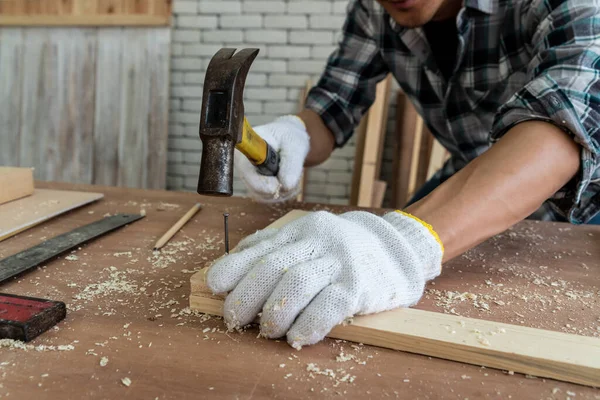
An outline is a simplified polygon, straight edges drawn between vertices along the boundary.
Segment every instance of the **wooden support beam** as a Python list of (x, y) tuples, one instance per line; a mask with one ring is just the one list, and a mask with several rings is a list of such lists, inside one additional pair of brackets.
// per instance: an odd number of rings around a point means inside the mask
[(409, 184), (415, 138), (415, 130), (419, 116), (410, 101), (403, 92), (398, 91), (397, 97), (396, 126), (396, 130), (394, 146), (392, 187), (392, 206), (396, 208), (403, 208), (408, 200), (409, 190)]
[(170, 25), (171, 9), (171, 0), (37, 0), (1, 0), (0, 5), (0, 26), (162, 26)]
[[(515, 325), (407, 308), (394, 310), (372, 315), (354, 317), (350, 324), (336, 326), (327, 336), (331, 338), (340, 339), (477, 365), (507, 370), (591, 386), (600, 386), (600, 339)], [(206, 268), (191, 277), (190, 307), (204, 313), (223, 316), (223, 297), (211, 294), (205, 284)], [(278, 227), (307, 213), (298, 210), (290, 212), (269, 227)]]
[[(298, 112), (301, 112), (304, 108), (305, 102), (309, 92), (313, 85), (311, 80), (307, 80), (304, 88), (300, 92), (298, 102)], [(299, 202), (305, 201), (304, 200), (307, 177), (307, 172), (304, 168), (301, 180), (300, 187), (300, 191), (295, 199)]]
[(358, 182), (356, 193), (351, 198), (351, 200), (357, 199), (355, 203), (352, 200), (351, 204), (363, 207), (371, 207), (373, 198), (374, 182), (378, 180), (381, 167), (382, 151), (387, 123), (387, 118), (389, 98), (389, 94), (391, 83), (391, 75), (389, 75), (378, 84), (376, 90), (376, 99), (372, 106), (368, 109), (368, 117), (366, 122), (365, 133), (361, 143), (357, 147), (355, 158), (354, 173), (353, 182)]

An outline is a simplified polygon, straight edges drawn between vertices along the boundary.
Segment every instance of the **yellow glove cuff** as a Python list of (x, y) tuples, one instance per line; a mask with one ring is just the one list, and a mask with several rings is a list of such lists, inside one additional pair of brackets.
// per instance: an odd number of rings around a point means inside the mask
[(445, 250), (445, 249), (443, 244), (439, 236), (432, 226), (424, 221), (413, 215), (409, 213), (399, 210), (394, 210), (398, 213), (405, 216), (410, 218), (418, 222), (424, 226), (432, 235), (436, 241), (440, 246), (442, 251), (443, 254)]

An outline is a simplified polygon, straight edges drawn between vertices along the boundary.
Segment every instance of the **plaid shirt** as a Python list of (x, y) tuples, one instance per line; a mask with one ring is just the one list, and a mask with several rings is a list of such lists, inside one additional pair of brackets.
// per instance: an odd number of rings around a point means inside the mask
[(410, 29), (398, 26), (375, 0), (352, 0), (350, 4), (339, 47), (330, 57), (326, 68), (318, 84), (309, 94), (306, 106), (319, 114), (335, 136), (337, 145), (343, 146), (375, 98), (375, 85), (388, 73), (392, 73), (435, 137), (452, 154), (451, 158), (437, 174), (443, 181), (485, 151), (514, 125), (527, 120), (544, 120), (557, 125), (570, 134), (581, 146), (581, 167), (577, 177), (552, 197), (531, 218), (585, 223), (600, 211), (600, 0), (466, 0), (457, 18), (459, 40), (456, 66), (450, 80), (446, 81), (435, 63), (422, 28)]

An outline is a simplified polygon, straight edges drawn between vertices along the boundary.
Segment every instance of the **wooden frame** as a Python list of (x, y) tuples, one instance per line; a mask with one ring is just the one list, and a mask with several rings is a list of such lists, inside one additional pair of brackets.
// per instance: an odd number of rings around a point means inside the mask
[(376, 99), (361, 122), (357, 131), (357, 141), (353, 175), (353, 181), (351, 195), (351, 204), (363, 207), (374, 207), (373, 200), (382, 196), (374, 195), (381, 170), (382, 150), (384, 144), (388, 110), (390, 86), (392, 77), (389, 73), (385, 79), (377, 84), (376, 93)]
[(165, 26), (170, 24), (171, 10), (171, 0), (1, 0), (0, 5), (0, 26)]

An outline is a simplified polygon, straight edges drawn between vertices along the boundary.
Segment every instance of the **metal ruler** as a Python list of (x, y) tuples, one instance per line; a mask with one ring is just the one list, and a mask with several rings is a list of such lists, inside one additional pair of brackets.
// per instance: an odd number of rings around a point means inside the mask
[(41, 264), (81, 244), (125, 225), (143, 218), (143, 215), (131, 214), (118, 214), (113, 216), (107, 217), (76, 229), (43, 242), (40, 244), (16, 254), (8, 257), (0, 261), (0, 283), (25, 271)]

